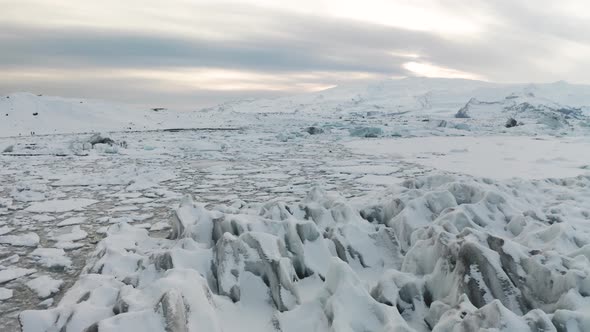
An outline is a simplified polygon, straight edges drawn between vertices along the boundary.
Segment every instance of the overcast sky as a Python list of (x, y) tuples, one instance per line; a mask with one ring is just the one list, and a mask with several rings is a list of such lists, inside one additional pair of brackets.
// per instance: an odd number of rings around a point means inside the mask
[(412, 76), (458, 77), (501, 82), (548, 82), (560, 80), (590, 84), (590, 2), (586, 0), (322, 0), (166, 0), (0, 0), (0, 94), (22, 91), (77, 97), (98, 98), (155, 106), (197, 108), (236, 98), (270, 96), (318, 90), (356, 80)]

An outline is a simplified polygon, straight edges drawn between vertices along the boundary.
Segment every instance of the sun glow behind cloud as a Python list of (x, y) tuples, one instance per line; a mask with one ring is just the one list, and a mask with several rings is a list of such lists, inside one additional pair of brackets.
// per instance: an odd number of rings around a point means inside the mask
[(477, 80), (485, 80), (485, 78), (479, 75), (475, 74), (452, 69), (434, 65), (435, 64), (420, 62), (407, 62), (403, 64), (403, 67), (418, 76), (428, 77), (445, 78), (457, 78)]
[(114, 80), (125, 80), (150, 82), (161, 85), (161, 91), (180, 91), (189, 92), (194, 90), (215, 91), (253, 91), (262, 90), (266, 91), (303, 92), (321, 91), (335, 86), (334, 82), (361, 80), (382, 79), (386, 76), (369, 74), (361, 72), (343, 72), (339, 73), (323, 72), (289, 73), (269, 74), (257, 72), (223, 69), (225, 68), (160, 68), (158, 69), (123, 69), (112, 72), (98, 69), (87, 69), (82, 72), (75, 69), (66, 70), (62, 69), (45, 69), (29, 71), (23, 70), (9, 70), (3, 71), (3, 79), (17, 82), (22, 81), (35, 80), (47, 83), (57, 83), (64, 82), (73, 84), (76, 80), (85, 79)]

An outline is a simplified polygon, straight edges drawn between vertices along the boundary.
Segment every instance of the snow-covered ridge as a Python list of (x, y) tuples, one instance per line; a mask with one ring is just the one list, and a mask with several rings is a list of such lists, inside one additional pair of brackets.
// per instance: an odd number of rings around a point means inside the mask
[(409, 137), (413, 136), (470, 135), (493, 134), (500, 133), (509, 128), (511, 134), (524, 135), (586, 135), (590, 130), (590, 86), (569, 84), (564, 82), (545, 84), (500, 84), (468, 80), (420, 78), (387, 80), (340, 87), (305, 95), (272, 99), (264, 99), (227, 103), (211, 109), (216, 111), (252, 114), (266, 113), (283, 114), (297, 114), (335, 122), (361, 123), (375, 127), (386, 136)]
[(419, 78), (407, 78), (367, 82), (341, 86), (318, 92), (308, 94), (270, 99), (258, 99), (226, 103), (212, 109), (254, 113), (267, 112), (271, 113), (279, 112), (345, 113), (374, 111), (375, 112), (389, 112), (428, 111), (437, 113), (442, 112), (456, 112), (472, 98), (483, 101), (497, 101), (505, 99), (510, 99), (515, 96), (526, 96), (531, 100), (538, 100), (538, 103), (562, 104), (572, 107), (590, 107), (590, 86), (571, 84), (564, 82), (560, 82), (544, 84), (502, 84), (459, 79)]
[(88, 100), (36, 95), (29, 93), (17, 93), (0, 97), (0, 114), (2, 118), (0, 132), (5, 136), (31, 135), (32, 132), (38, 134), (68, 133), (117, 129), (122, 130), (131, 128), (135, 129), (142, 128), (146, 123), (139, 109), (136, 110), (112, 103)]
[(401, 185), (351, 201), (315, 188), (301, 202), (289, 204), (275, 200), (260, 204), (247, 204), (240, 200), (206, 209), (187, 196), (176, 211), (169, 239), (150, 236), (147, 231), (122, 223), (110, 227), (106, 238), (100, 242), (83, 275), (54, 309), (26, 311), (19, 316), (25, 332), (57, 330), (88, 331), (121, 331), (130, 329), (148, 331), (236, 331), (245, 329), (263, 331), (470, 331), (480, 328), (507, 331), (584, 331), (590, 329), (588, 293), (590, 289), (590, 225), (590, 177), (584, 176), (560, 180), (525, 181), (513, 180), (500, 182), (463, 176), (433, 175), (408, 180)]
[(159, 108), (148, 109), (98, 100), (78, 99), (39, 95), (28, 93), (15, 93), (5, 96), (0, 96), (0, 137), (79, 133), (92, 132), (131, 131), (156, 130), (174, 128), (197, 128), (211, 126), (223, 125), (223, 123), (210, 118), (202, 112), (184, 112)]

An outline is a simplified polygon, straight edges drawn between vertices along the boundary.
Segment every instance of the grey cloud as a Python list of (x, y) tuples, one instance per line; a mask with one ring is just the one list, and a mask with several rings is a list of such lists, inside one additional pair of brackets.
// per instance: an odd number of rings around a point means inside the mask
[[(358, 71), (396, 75), (409, 74), (399, 66), (408, 59), (392, 56), (391, 51), (418, 52), (436, 61), (438, 53), (449, 54), (448, 59), (452, 60), (471, 50), (460, 43), (447, 40), (433, 34), (340, 19), (295, 14), (250, 7), (238, 7), (232, 9), (234, 15), (250, 17), (252, 21), (264, 16), (266, 32), (253, 32), (245, 31), (243, 36), (232, 39), (219, 40), (195, 37), (182, 37), (144, 32), (125, 33), (92, 29), (35, 29), (28, 27), (0, 26), (5, 36), (0, 35), (0, 41), (7, 51), (0, 53), (0, 64), (15, 66), (81, 66), (142, 67), (165, 66), (210, 67), (270, 71)], [(208, 6), (214, 17), (219, 8)], [(219, 22), (221, 30), (227, 22)], [(19, 37), (11, 39), (8, 35)]]
[(476, 4), (479, 2), (479, 6), (495, 17), (499, 18), (500, 25), (495, 27), (506, 31), (512, 31), (512, 33), (527, 33), (539, 40), (543, 37), (549, 37), (581, 43), (586, 43), (590, 42), (590, 34), (584, 32), (590, 31), (590, 20), (564, 14), (561, 10), (561, 3), (550, 0), (522, 1), (507, 0), (487, 1), (478, 0), (473, 3)]
[(111, 67), (152, 67), (156, 66), (217, 67), (239, 69), (274, 71), (308, 71), (312, 70), (384, 72), (399, 73), (399, 66), (401, 59), (397, 60), (385, 52), (392, 47), (393, 37), (382, 33), (383, 38), (380, 45), (370, 40), (371, 31), (366, 31), (368, 38), (363, 42), (358, 36), (346, 37), (337, 35), (340, 31), (330, 29), (331, 27), (306, 32), (307, 36), (297, 35), (298, 31), (293, 31), (290, 38), (277, 38), (261, 37), (248, 40), (237, 40), (226, 42), (193, 38), (182, 38), (158, 35), (149, 35), (140, 33), (124, 34), (91, 30), (86, 31), (54, 30), (35, 30), (17, 27), (0, 27), (4, 31), (11, 31), (16, 38), (0, 38), (0, 42), (5, 50), (0, 55), (0, 64), (7, 66), (62, 66), (66, 67), (96, 65)]
[[(536, 67), (533, 60), (542, 57), (559, 59), (559, 50), (554, 45), (561, 40), (589, 43), (572, 27), (589, 25), (572, 19), (562, 26), (558, 24), (564, 17), (550, 17), (542, 10), (530, 10), (515, 1), (504, 0), (491, 2), (478, 0), (471, 2), (468, 8), (463, 1), (445, 0), (446, 4), (457, 7), (461, 12), (482, 11), (498, 17), (498, 21), (476, 38), (444, 38), (433, 33), (414, 31), (348, 20), (296, 14), (245, 6), (231, 8), (232, 14), (249, 18), (247, 26), (232, 26), (230, 22), (220, 20), (218, 29), (231, 31), (235, 37), (221, 40), (210, 37), (184, 36), (146, 31), (121, 32), (115, 29), (107, 30), (85, 28), (73, 29), (8, 25), (0, 25), (0, 72), (4, 69), (32, 68), (73, 69), (83, 70), (88, 68), (115, 71), (123, 68), (146, 69), (158, 67), (175, 67), (179, 68), (210, 67), (244, 70), (276, 74), (318, 71), (331, 72), (368, 72), (385, 76), (410, 75), (402, 66), (404, 62), (413, 60), (390, 54), (395, 51), (421, 54), (420, 60), (455, 69), (482, 75), (492, 80), (508, 81), (555, 80), (562, 79), (583, 80), (582, 74), (553, 72)], [(147, 91), (157, 96), (157, 84), (146, 84), (142, 91), (136, 91), (141, 82), (121, 79), (113, 82), (102, 81), (61, 83), (61, 87), (50, 87), (58, 94), (74, 90), (87, 97), (82, 87), (103, 89), (106, 96), (123, 96), (126, 92), (129, 99)], [(243, 96), (244, 92), (231, 94), (226, 92), (195, 91), (196, 100), (207, 95), (216, 98)], [(212, 15), (223, 16), (224, 7), (209, 6)], [(0, 87), (4, 92), (20, 86), (3, 82)], [(43, 88), (46, 83), (30, 80), (29, 86)], [(252, 91), (250, 95), (261, 96), (270, 92)], [(580, 68), (589, 69), (590, 63), (579, 63)], [(552, 42), (539, 42), (536, 38), (546, 38)], [(261, 27), (256, 26), (258, 20), (265, 21)], [(244, 30), (242, 34), (235, 34), (240, 28)], [(537, 29), (539, 21), (546, 23)], [(565, 77), (559, 75), (568, 74), (573, 76)]]

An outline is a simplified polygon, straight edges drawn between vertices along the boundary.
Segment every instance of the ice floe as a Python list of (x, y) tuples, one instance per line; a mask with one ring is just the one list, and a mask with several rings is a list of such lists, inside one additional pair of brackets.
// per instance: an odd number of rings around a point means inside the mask
[(64, 249), (50, 248), (37, 248), (29, 255), (38, 261), (38, 263), (48, 268), (69, 268), (72, 263), (71, 259), (66, 256)]
[(24, 276), (26, 276), (36, 272), (36, 270), (34, 269), (18, 268), (6, 268), (8, 269), (0, 270), (0, 284), (2, 284)]
[(63, 280), (56, 280), (48, 276), (44, 275), (39, 277), (38, 277), (31, 280), (26, 283), (26, 286), (36, 293), (39, 298), (45, 298), (58, 291), (63, 283)]
[(52, 212), (63, 212), (79, 210), (98, 202), (98, 201), (93, 199), (77, 198), (72, 199), (56, 200), (51, 200), (34, 203), (27, 207), (26, 211), (39, 213)]
[(14, 235), (4, 235), (0, 236), (0, 244), (7, 244), (15, 246), (35, 247), (39, 244), (40, 238), (37, 234), (33, 232), (28, 232), (30, 233), (26, 233)]

